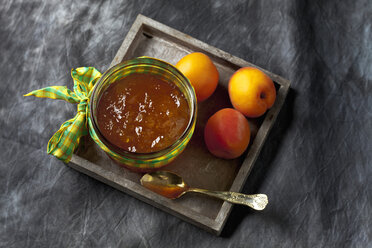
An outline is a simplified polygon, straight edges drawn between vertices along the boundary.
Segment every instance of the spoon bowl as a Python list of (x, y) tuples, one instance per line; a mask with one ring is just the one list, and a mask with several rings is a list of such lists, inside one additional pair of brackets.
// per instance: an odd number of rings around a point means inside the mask
[(181, 177), (174, 173), (166, 171), (155, 171), (157, 172), (149, 173), (145, 174), (140, 180), (142, 185), (150, 190), (163, 196), (171, 199), (175, 199), (186, 193), (190, 187), (187, 185)]

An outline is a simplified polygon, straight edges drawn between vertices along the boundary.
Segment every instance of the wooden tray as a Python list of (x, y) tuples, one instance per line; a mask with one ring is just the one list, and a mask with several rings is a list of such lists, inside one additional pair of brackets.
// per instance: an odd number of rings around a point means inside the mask
[[(277, 97), (274, 106), (262, 117), (258, 119), (249, 119), (252, 132), (251, 143), (246, 153), (236, 160), (225, 160), (216, 158), (209, 153), (205, 146), (203, 138), (203, 129), (208, 118), (218, 110), (225, 107), (231, 107), (227, 89), (228, 80), (235, 71), (241, 67), (250, 66), (257, 66), (229, 54), (146, 17), (139, 15), (129, 31), (125, 39), (112, 62), (110, 67), (125, 60), (140, 56), (148, 56), (158, 58), (174, 64), (186, 54), (197, 51), (207, 54), (214, 62), (220, 74), (219, 84), (215, 93), (206, 101), (198, 105), (198, 117), (195, 132), (185, 151), (171, 164), (166, 169), (178, 173), (193, 187), (198, 187), (207, 189), (239, 192), (242, 188), (277, 116), (282, 106), (291, 82), (261, 68), (259, 68), (273, 79), (277, 88)], [(170, 200), (156, 194), (142, 187), (139, 182), (141, 174), (131, 172), (115, 164), (96, 146), (94, 142), (87, 138), (84, 146), (79, 148), (69, 164), (73, 168), (126, 193), (213, 233), (219, 235), (232, 209), (232, 204), (201, 195), (190, 193), (177, 200)]]

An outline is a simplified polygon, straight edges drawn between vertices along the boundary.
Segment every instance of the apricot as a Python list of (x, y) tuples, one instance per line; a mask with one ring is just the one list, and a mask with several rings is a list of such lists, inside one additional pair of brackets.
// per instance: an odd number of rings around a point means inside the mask
[(210, 97), (215, 90), (217, 86), (219, 78), (219, 74), (217, 69), (213, 62), (208, 56), (204, 54), (199, 52), (195, 52), (185, 56), (174, 66), (178, 69), (187, 77), (194, 88), (198, 102), (203, 101)]
[(276, 97), (276, 90), (272, 79), (259, 69), (252, 67), (246, 67), (240, 69), (233, 74), (229, 81), (228, 89), (231, 102), (234, 108), (242, 113), (248, 117), (258, 117), (264, 114), (268, 109), (272, 107), (275, 101)]
[(204, 130), (204, 139), (207, 147), (210, 152), (214, 155), (221, 158), (230, 159), (236, 158), (243, 154), (247, 147), (250, 141), (250, 129), (249, 124), (245, 116), (238, 111), (234, 109), (230, 108), (226, 108), (220, 110), (210, 117), (208, 120)]

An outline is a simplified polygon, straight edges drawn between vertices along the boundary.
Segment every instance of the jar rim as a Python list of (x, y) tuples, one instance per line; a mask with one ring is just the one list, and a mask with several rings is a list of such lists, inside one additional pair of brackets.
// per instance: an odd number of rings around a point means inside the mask
[[(124, 61), (108, 69), (97, 82), (90, 97), (89, 112), (89, 118), (92, 122), (92, 126), (100, 141), (112, 152), (114, 152), (121, 156), (131, 159), (154, 159), (170, 152), (178, 147), (187, 137), (192, 130), (195, 124), (197, 113), (197, 102), (195, 92), (189, 80), (174, 66), (162, 60), (149, 57), (138, 57), (133, 59)], [(186, 100), (188, 103), (190, 111), (190, 117), (187, 125), (183, 132), (175, 142), (169, 146), (158, 151), (146, 153), (131, 152), (120, 148), (109, 141), (103, 136), (99, 129), (96, 119), (96, 105), (99, 100), (99, 88), (106, 84), (112, 75), (119, 71), (142, 66), (152, 66), (160, 68), (167, 73), (173, 74), (185, 87), (188, 92), (189, 97), (185, 96)], [(97, 101), (93, 100), (97, 97)]]

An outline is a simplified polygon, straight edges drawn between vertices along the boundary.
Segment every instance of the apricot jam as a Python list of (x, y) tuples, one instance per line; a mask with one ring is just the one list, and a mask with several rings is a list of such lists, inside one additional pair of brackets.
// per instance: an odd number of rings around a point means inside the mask
[(103, 93), (97, 105), (97, 124), (99, 129), (102, 134), (109, 142), (123, 150), (136, 153), (147, 153), (156, 152), (168, 147), (177, 141), (184, 132), (188, 125), (190, 118), (190, 110), (186, 99), (182, 92), (173, 84), (165, 81), (155, 75), (133, 73), (111, 84)]

